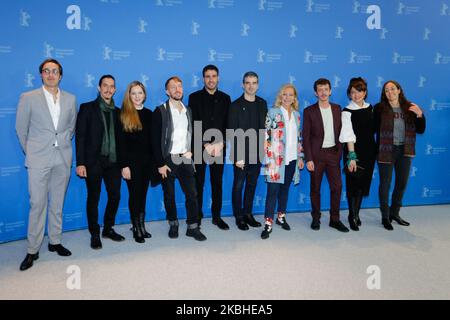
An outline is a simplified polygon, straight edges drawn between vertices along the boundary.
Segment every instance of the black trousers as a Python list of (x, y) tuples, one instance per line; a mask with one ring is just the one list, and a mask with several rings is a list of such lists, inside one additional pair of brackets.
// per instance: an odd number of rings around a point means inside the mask
[(162, 180), (162, 185), (164, 196), (164, 203), (168, 222), (176, 221), (178, 219), (175, 198), (175, 179), (178, 179), (183, 192), (185, 196), (185, 204), (187, 216), (186, 224), (190, 225), (198, 223), (198, 207), (196, 185), (194, 174), (194, 168), (191, 160), (180, 164), (175, 164), (168, 158), (167, 163), (172, 172), (168, 172), (168, 176)]
[(222, 181), (224, 168), (224, 164), (219, 164), (215, 163), (211, 164), (207, 164), (203, 163), (203, 164), (195, 164), (196, 173), (195, 173), (197, 193), (197, 197), (199, 212), (199, 217), (203, 219), (203, 194), (205, 179), (206, 167), (209, 167), (212, 198), (211, 214), (214, 219), (220, 217), (222, 206)]
[[(237, 218), (241, 218), (248, 214), (252, 214), (253, 206), (253, 202), (257, 183), (260, 172), (261, 164), (250, 164), (244, 166), (244, 169), (241, 169), (234, 165), (234, 177), (232, 191), (232, 199), (233, 215)], [(245, 187), (244, 196), (242, 196), (242, 192), (245, 183)]]
[(143, 163), (137, 163), (130, 166), (131, 175), (131, 179), (126, 181), (129, 195), (128, 204), (130, 215), (131, 220), (138, 217), (139, 213), (144, 213), (146, 208), (147, 192), (149, 187), (150, 177), (150, 166)]
[(102, 157), (95, 165), (86, 167), (87, 173), (86, 183), (87, 189), (87, 215), (89, 232), (93, 235), (99, 235), (100, 231), (100, 226), (98, 223), (98, 207), (101, 191), (101, 184), (103, 179), (106, 188), (108, 199), (104, 214), (104, 229), (112, 228), (115, 224), (115, 219), (120, 200), (121, 172), (119, 166), (115, 163), (111, 163)]
[[(412, 159), (413, 158), (404, 156), (404, 146), (395, 146), (394, 144), (392, 156), (394, 162), (390, 164), (378, 163), (380, 179), (379, 192), (380, 210), (382, 214), (382, 218), (386, 219), (390, 216), (398, 216), (402, 203), (403, 196), (407, 186)], [(392, 178), (392, 171), (395, 170), (395, 178), (394, 189), (392, 195), (391, 205), (389, 208), (389, 194)]]

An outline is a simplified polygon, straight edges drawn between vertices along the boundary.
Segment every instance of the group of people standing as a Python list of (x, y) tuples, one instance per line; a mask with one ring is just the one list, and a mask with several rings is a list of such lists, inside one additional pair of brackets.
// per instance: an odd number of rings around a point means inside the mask
[[(392, 231), (392, 219), (402, 225), (409, 225), (399, 214), (412, 160), (415, 154), (415, 135), (425, 131), (425, 118), (421, 109), (406, 99), (400, 84), (392, 80), (384, 83), (380, 102), (373, 107), (366, 102), (367, 84), (363, 78), (352, 78), (346, 91), (351, 103), (343, 109), (330, 101), (331, 87), (329, 80), (322, 78), (314, 82), (314, 91), (318, 101), (305, 109), (301, 119), (297, 91), (293, 84), (283, 85), (277, 95), (274, 107), (268, 110), (266, 100), (256, 95), (260, 79), (254, 71), (245, 72), (242, 80), (243, 94), (232, 103), (229, 95), (218, 89), (219, 71), (213, 64), (203, 67), (204, 88), (191, 94), (187, 107), (182, 101), (184, 94), (182, 80), (175, 75), (165, 82), (167, 101), (152, 111), (144, 106), (147, 96), (145, 85), (136, 80), (127, 86), (121, 108), (116, 107), (113, 97), (116, 91), (115, 77), (105, 74), (99, 79), (97, 99), (81, 104), (77, 114), (75, 97), (59, 88), (63, 73), (62, 65), (56, 59), (47, 59), (39, 66), (43, 87), (21, 95), (17, 110), (16, 130), (26, 157), (30, 203), (28, 231), (28, 252), (19, 269), (26, 270), (39, 258), (39, 250), (43, 242), (45, 223), (48, 209), (49, 250), (68, 257), (72, 253), (61, 244), (62, 210), (72, 164), (72, 137), (75, 133), (77, 175), (85, 180), (87, 191), (86, 209), (92, 249), (102, 249), (101, 237), (117, 241), (126, 240), (113, 229), (120, 198), (121, 179), (126, 181), (129, 195), (128, 204), (135, 242), (142, 243), (152, 235), (145, 228), (147, 194), (149, 186), (162, 185), (170, 238), (177, 238), (179, 227), (175, 197), (175, 182), (177, 178), (185, 197), (187, 236), (199, 241), (207, 240), (201, 229), (203, 214), (203, 195), (206, 167), (209, 167), (212, 196), (212, 223), (222, 230), (228, 230), (230, 226), (221, 218), (222, 200), (222, 180), (224, 169), (226, 144), (230, 144), (230, 159), (233, 165), (232, 207), (237, 227), (242, 230), (261, 226), (252, 213), (256, 186), (262, 167), (267, 184), (267, 191), (262, 239), (269, 238), (274, 220), (283, 230), (291, 230), (286, 218), (290, 185), (300, 183), (300, 171), (306, 166), (311, 175), (310, 186), (312, 230), (320, 230), (320, 189), (324, 173), (328, 180), (331, 194), (330, 227), (346, 233), (350, 230), (341, 222), (339, 211), (342, 186), (340, 164), (343, 150), (349, 213), (348, 219), (351, 229), (357, 231), (361, 225), (359, 214), (362, 198), (369, 193), (375, 161), (378, 160), (380, 177), (379, 196), (383, 227)], [(103, 220), (103, 229), (100, 234), (98, 207), (103, 181), (108, 197)], [(389, 207), (389, 193), (393, 169), (395, 173), (395, 186)]]

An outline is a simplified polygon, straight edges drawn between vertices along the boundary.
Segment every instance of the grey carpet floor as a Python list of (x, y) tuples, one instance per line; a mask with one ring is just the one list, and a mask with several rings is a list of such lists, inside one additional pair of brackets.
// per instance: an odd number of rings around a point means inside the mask
[[(310, 230), (310, 213), (288, 214), (287, 220), (292, 227), (292, 231), (285, 231), (276, 225), (269, 239), (261, 241), (260, 234), (263, 228), (252, 228), (248, 231), (241, 231), (236, 228), (233, 217), (224, 218), (232, 229), (223, 231), (212, 225), (210, 219), (204, 219), (202, 229), (208, 238), (206, 242), (198, 242), (185, 236), (185, 221), (180, 221), (180, 238), (172, 240), (167, 237), (168, 225), (163, 221), (151, 222), (146, 224), (153, 237), (144, 244), (134, 243), (128, 225), (115, 226), (115, 230), (126, 236), (126, 242), (115, 243), (108, 239), (103, 240), (103, 250), (93, 251), (89, 246), (89, 234), (87, 230), (64, 233), (63, 244), (73, 252), (71, 257), (60, 257), (48, 251), (46, 238), (40, 252), (40, 257), (32, 268), (24, 272), (19, 272), (19, 265), (26, 253), (26, 240), (0, 244), (0, 299), (237, 299), (450, 299), (450, 205), (402, 208), (402, 216), (412, 224), (408, 228), (394, 224), (395, 230), (390, 232), (382, 228), (378, 209), (364, 209), (361, 213), (363, 225), (361, 231), (344, 234), (328, 227), (328, 214), (323, 214), (321, 231)], [(80, 289), (69, 289), (67, 284), (73, 283), (73, 266), (78, 270)], [(380, 288), (369, 289), (367, 284), (375, 275)], [(347, 211), (342, 211), (342, 220), (346, 223)], [(258, 214), (257, 219), (262, 222), (263, 217)]]

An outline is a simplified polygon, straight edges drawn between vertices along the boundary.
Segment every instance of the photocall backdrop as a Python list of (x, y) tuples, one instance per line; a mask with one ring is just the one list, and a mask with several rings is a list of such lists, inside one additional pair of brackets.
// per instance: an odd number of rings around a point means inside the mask
[[(65, 68), (61, 88), (76, 95), (78, 104), (96, 98), (98, 78), (104, 74), (113, 74), (117, 81), (116, 105), (120, 106), (128, 82), (139, 80), (146, 85), (148, 92), (146, 106), (153, 109), (165, 100), (164, 81), (172, 75), (179, 75), (183, 80), (186, 104), (188, 95), (203, 87), (201, 69), (208, 64), (216, 64), (220, 70), (220, 89), (228, 93), (233, 101), (242, 94), (242, 75), (249, 70), (256, 71), (260, 77), (259, 96), (265, 98), (271, 106), (281, 85), (290, 82), (298, 88), (301, 110), (316, 101), (312, 83), (319, 77), (329, 78), (332, 84), (332, 100), (344, 107), (348, 102), (346, 90), (350, 77), (363, 76), (369, 83), (367, 102), (374, 104), (379, 101), (381, 87), (386, 80), (395, 79), (401, 83), (408, 98), (421, 106), (427, 118), (427, 132), (417, 138), (416, 157), (413, 162), (409, 184), (404, 200), (404, 205), (418, 205), (448, 203), (450, 199), (449, 183), (450, 175), (449, 137), (450, 93), (450, 0), (415, 1), (411, 0), (360, 1), (352, 0), (287, 0), (283, 1), (253, 0), (84, 0), (78, 1), (54, 0), (19, 0), (0, 2), (0, 151), (0, 242), (26, 238), (29, 204), (26, 169), (24, 165), (24, 157), (15, 132), (16, 107), (21, 93), (42, 86), (38, 66), (46, 58), (57, 58)], [(63, 211), (64, 230), (86, 228), (86, 184), (75, 175), (75, 161)], [(310, 210), (309, 187), (309, 174), (303, 169), (300, 185), (291, 189), (288, 207), (289, 212), (306, 212)], [(149, 190), (147, 206), (148, 217), (152, 220), (165, 219), (161, 186)], [(232, 167), (227, 164), (224, 177), (223, 216), (232, 215), (231, 197)], [(254, 213), (264, 212), (266, 188), (264, 177), (260, 176), (254, 203)], [(127, 187), (124, 182), (117, 223), (129, 223)], [(363, 202), (363, 207), (378, 207), (378, 172), (376, 168), (370, 196)], [(185, 217), (184, 196), (177, 188), (177, 206), (180, 218)], [(329, 207), (329, 195), (326, 180), (322, 187), (322, 204), (324, 213)], [(210, 186), (206, 183), (204, 206), (206, 215), (210, 215)], [(106, 197), (103, 191), (99, 209), (103, 213)], [(348, 208), (343, 188), (341, 207)]]

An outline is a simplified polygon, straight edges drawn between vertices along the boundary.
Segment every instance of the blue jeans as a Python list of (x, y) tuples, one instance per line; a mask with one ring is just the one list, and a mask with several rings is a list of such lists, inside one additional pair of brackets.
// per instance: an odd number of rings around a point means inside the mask
[[(232, 197), (233, 215), (237, 218), (241, 218), (248, 214), (252, 214), (253, 203), (257, 182), (260, 172), (261, 164), (250, 164), (244, 166), (244, 169), (241, 169), (235, 166), (234, 167), (234, 177), (232, 191)], [(245, 188), (243, 202), (242, 201), (242, 192), (244, 185), (245, 181)]]
[[(386, 219), (390, 216), (398, 216), (402, 203), (403, 196), (407, 185), (412, 159), (411, 157), (404, 157), (404, 146), (393, 146), (393, 157), (392, 164), (378, 163), (380, 179), (379, 192), (380, 209), (382, 214), (382, 218)], [(391, 208), (389, 206), (389, 194), (392, 178), (392, 171), (395, 170), (395, 184), (392, 196)]]
[(274, 217), (276, 204), (278, 199), (278, 212), (282, 212), (285, 213), (287, 208), (288, 196), (290, 185), (294, 176), (296, 167), (296, 160), (288, 162), (290, 163), (285, 166), (285, 170), (284, 183), (267, 183), (267, 191), (265, 207), (265, 218), (269, 218), (273, 219)]

